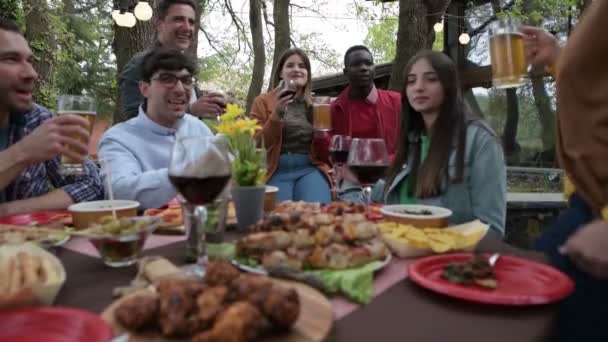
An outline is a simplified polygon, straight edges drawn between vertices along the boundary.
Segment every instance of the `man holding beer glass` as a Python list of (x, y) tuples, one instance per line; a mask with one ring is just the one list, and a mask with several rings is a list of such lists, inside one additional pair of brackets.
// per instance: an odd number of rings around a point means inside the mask
[[(158, 39), (154, 46), (133, 56), (124, 68), (119, 79), (121, 94), (121, 110), (127, 114), (126, 119), (138, 116), (138, 108), (143, 100), (139, 87), (141, 78), (143, 59), (146, 54), (155, 49), (162, 48), (177, 48), (185, 53), (190, 48), (194, 34), (194, 30), (198, 28), (198, 23), (195, 22), (195, 15), (197, 4), (194, 0), (162, 0), (157, 2), (154, 20)], [(217, 115), (223, 113), (226, 102), (226, 96), (221, 92), (200, 92), (196, 87), (192, 87), (188, 112), (198, 117), (215, 119)]]
[(575, 190), (569, 199), (569, 207), (561, 213), (557, 221), (544, 231), (537, 247), (551, 256), (551, 261), (576, 282), (576, 292), (561, 304), (555, 341), (608, 341), (608, 330), (603, 328), (608, 312), (608, 211), (608, 65), (605, 61), (608, 51), (608, 35), (602, 31), (606, 26), (605, 22), (608, 18), (608, 1), (594, 1), (586, 9), (583, 16), (563, 50), (555, 38), (543, 29), (528, 27), (521, 28), (525, 40), (528, 60), (533, 64), (545, 65), (556, 77), (558, 118), (557, 123), (557, 154), (566, 174), (575, 186)]
[[(32, 93), (37, 74), (32, 65), (33, 56), (27, 42), (14, 23), (0, 18), (0, 216), (36, 211), (65, 209), (72, 203), (103, 198), (103, 189), (95, 166), (85, 158), (88, 153), (89, 123), (81, 117), (74, 115), (53, 116), (47, 109), (33, 103)], [(82, 175), (65, 175), (60, 161), (61, 154), (71, 159), (75, 164), (82, 164)], [(49, 188), (49, 180), (55, 189)]]

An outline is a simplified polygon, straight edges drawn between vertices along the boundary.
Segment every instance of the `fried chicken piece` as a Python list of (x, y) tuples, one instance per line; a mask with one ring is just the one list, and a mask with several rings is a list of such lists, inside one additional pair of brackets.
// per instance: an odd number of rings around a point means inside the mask
[(262, 257), (262, 264), (265, 268), (270, 269), (268, 268), (284, 267), (293, 270), (299, 271), (303, 268), (302, 259), (298, 259), (289, 255), (283, 251), (274, 251), (266, 254)]
[(215, 286), (226, 285), (238, 277), (240, 274), (239, 270), (235, 267), (228, 261), (212, 261), (208, 263), (207, 268), (206, 274), (204, 279), (205, 283), (211, 286)]
[(211, 325), (218, 315), (224, 308), (228, 290), (226, 286), (219, 286), (210, 288), (198, 296), (197, 300), (198, 314), (199, 320), (206, 326)]
[(300, 313), (300, 302), (298, 294), (293, 288), (285, 288), (275, 285), (269, 293), (261, 307), (263, 313), (265, 314), (278, 330), (287, 330), (293, 325), (298, 318)]
[(188, 287), (188, 283), (183, 281), (175, 280), (166, 280), (160, 282), (158, 287), (160, 302), (159, 324), (163, 335), (170, 337), (178, 337), (187, 336), (192, 333), (198, 328), (198, 324), (188, 319), (191, 312), (194, 307), (194, 302), (192, 294), (192, 289)]
[(197, 335), (191, 340), (194, 342), (246, 342), (255, 340), (259, 335), (268, 329), (268, 322), (258, 309), (249, 302), (240, 301), (229, 306), (218, 318), (212, 329)]
[(139, 331), (145, 327), (155, 323), (159, 312), (159, 297), (155, 294), (143, 294), (141, 295), (137, 295), (127, 299), (120, 305), (116, 309), (115, 314), (117, 322), (121, 324), (126, 330)]

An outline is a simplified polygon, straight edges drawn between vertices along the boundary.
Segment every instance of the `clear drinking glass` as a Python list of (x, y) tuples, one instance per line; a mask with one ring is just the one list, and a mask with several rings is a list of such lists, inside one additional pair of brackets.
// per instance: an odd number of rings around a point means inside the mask
[(494, 87), (499, 88), (511, 88), (521, 86), (526, 80), (528, 73), (528, 65), (525, 56), (525, 49), (523, 36), (519, 29), (520, 25), (519, 21), (515, 19), (506, 17), (492, 23), (488, 29), (493, 83)]
[(173, 148), (169, 170), (169, 179), (181, 196), (181, 201), (184, 212), (184, 222), (186, 231), (188, 235), (186, 255), (190, 261), (197, 261), (197, 271), (204, 274), (204, 266), (207, 262), (205, 240), (206, 225), (209, 221), (208, 211), (204, 206), (213, 204), (223, 191), (231, 177), (231, 167), (228, 150), (228, 146), (223, 136), (202, 136), (177, 138)]
[(350, 136), (342, 135), (332, 135), (329, 151), (330, 151), (330, 159), (333, 165), (336, 183), (339, 184), (343, 177), (342, 173), (343, 167), (347, 162), (352, 140)]
[(313, 127), (315, 130), (328, 131), (332, 129), (330, 106), (330, 97), (313, 97)]
[[(96, 103), (94, 98), (85, 96), (67, 95), (62, 95), (58, 97), (57, 112), (58, 115), (65, 115), (70, 114), (79, 116), (87, 120), (89, 133), (91, 135), (96, 116)], [(62, 154), (61, 161), (62, 168), (61, 172), (66, 175), (73, 175), (84, 174), (84, 164)], [(81, 139), (80, 135), (74, 135), (75, 138)], [(83, 139), (82, 142), (88, 145), (88, 141)]]
[(386, 145), (383, 139), (368, 139), (357, 138), (352, 139), (350, 151), (348, 155), (347, 165), (349, 169), (358, 179), (360, 183), (364, 188), (364, 196), (366, 204), (371, 204), (371, 187), (384, 176), (389, 164), (388, 155)]

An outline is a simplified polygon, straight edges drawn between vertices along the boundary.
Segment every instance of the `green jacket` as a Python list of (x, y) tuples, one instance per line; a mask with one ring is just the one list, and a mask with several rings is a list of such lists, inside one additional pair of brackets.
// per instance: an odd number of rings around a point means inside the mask
[[(450, 224), (458, 224), (478, 219), (490, 225), (493, 235), (503, 236), (505, 231), (506, 205), (506, 168), (503, 151), (499, 139), (492, 129), (482, 122), (477, 120), (469, 123), (466, 133), (465, 148), (465, 161), (464, 178), (462, 182), (457, 184), (450, 184), (446, 181), (439, 195), (429, 198), (417, 199), (417, 203), (444, 207), (452, 210), (453, 214), (450, 218)], [(372, 201), (379, 203), (392, 204), (399, 204), (399, 190), (403, 181), (410, 172), (411, 159), (397, 175), (385, 193), (385, 183), (382, 179), (372, 189)], [(339, 187), (339, 196), (341, 200), (361, 201), (361, 188), (356, 184), (345, 182)], [(454, 177), (456, 170), (455, 149), (450, 156), (448, 173), (450, 177)], [(414, 154), (410, 150), (409, 157)]]

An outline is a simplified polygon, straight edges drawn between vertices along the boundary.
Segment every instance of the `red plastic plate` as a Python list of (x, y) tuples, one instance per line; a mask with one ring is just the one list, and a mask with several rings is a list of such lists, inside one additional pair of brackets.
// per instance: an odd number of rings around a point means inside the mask
[(474, 285), (463, 285), (450, 282), (441, 278), (445, 264), (456, 262), (460, 263), (468, 261), (474, 256), (470, 253), (457, 253), (432, 256), (419, 259), (408, 267), (409, 278), (421, 286), (436, 292), (457, 298), (480, 303), (506, 305), (536, 305), (549, 303), (561, 300), (571, 294), (574, 289), (573, 282), (564, 274), (551, 266), (525, 259), (509, 256), (501, 256), (494, 266), (498, 285), (496, 289), (487, 289)]
[(0, 342), (16, 341), (75, 342), (85, 341), (90, 342), (108, 342), (113, 336), (111, 327), (96, 314), (78, 309), (57, 307), (38, 307), (4, 311), (0, 311)]
[(0, 224), (19, 225), (42, 225), (51, 223), (55, 222), (59, 220), (67, 219), (71, 219), (71, 214), (67, 211), (45, 211), (25, 214), (21, 214), (8, 216), (0, 217)]

